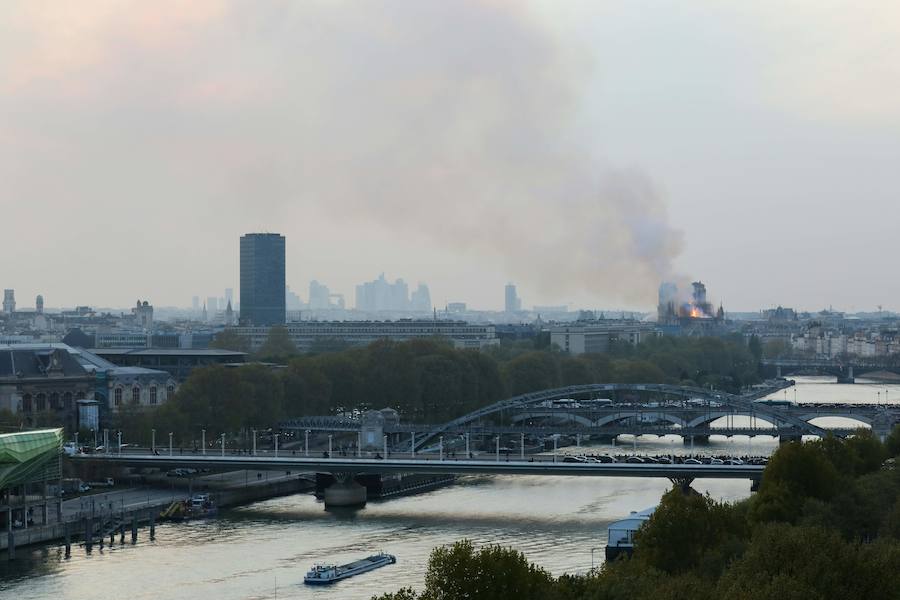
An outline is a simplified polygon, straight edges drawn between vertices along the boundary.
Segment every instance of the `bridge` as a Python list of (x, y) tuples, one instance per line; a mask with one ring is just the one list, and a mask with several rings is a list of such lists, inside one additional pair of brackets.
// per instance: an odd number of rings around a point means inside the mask
[[(380, 448), (382, 435), (387, 435), (394, 447), (419, 450), (433, 445), (442, 436), (473, 436), (516, 435), (533, 439), (562, 434), (608, 440), (622, 434), (639, 435), (680, 435), (688, 442), (704, 443), (713, 435), (774, 435), (783, 440), (798, 439), (803, 435), (849, 435), (862, 426), (868, 426), (881, 437), (888, 435), (893, 425), (900, 421), (900, 405), (883, 406), (868, 404), (800, 404), (759, 401), (764, 397), (791, 386), (792, 382), (783, 379), (771, 381), (740, 395), (699, 388), (658, 384), (593, 384), (560, 388), (521, 395), (495, 403), (443, 424), (382, 423), (373, 444)], [(341, 417), (309, 417), (280, 423), (280, 429), (302, 432), (356, 432), (361, 446), (367, 444), (361, 433), (365, 426), (365, 419)], [(813, 422), (825, 417), (836, 417), (855, 421), (858, 425), (827, 427)]]
[(822, 373), (836, 376), (839, 383), (855, 383), (855, 373), (864, 370), (880, 370), (896, 372), (898, 367), (882, 360), (860, 357), (856, 357), (852, 359), (789, 358), (780, 358), (764, 359), (760, 362), (764, 366), (776, 368), (776, 377), (780, 378), (784, 375), (802, 371)]
[(696, 478), (747, 479), (758, 483), (764, 469), (764, 465), (738, 464), (574, 463), (558, 461), (556, 456), (514, 460), (502, 460), (499, 454), (486, 458), (455, 460), (441, 452), (429, 458), (410, 454), (398, 457), (378, 459), (357, 457), (318, 457), (276, 456), (209, 454), (175, 454), (170, 448), (169, 453), (123, 453), (77, 454), (69, 458), (74, 462), (121, 467), (166, 469), (181, 468), (228, 470), (284, 470), (288, 471), (330, 473), (335, 476), (336, 483), (326, 490), (326, 506), (360, 505), (365, 503), (367, 490), (352, 479), (358, 474), (414, 473), (429, 474), (493, 474), (550, 476), (647, 477), (666, 478), (685, 487)]

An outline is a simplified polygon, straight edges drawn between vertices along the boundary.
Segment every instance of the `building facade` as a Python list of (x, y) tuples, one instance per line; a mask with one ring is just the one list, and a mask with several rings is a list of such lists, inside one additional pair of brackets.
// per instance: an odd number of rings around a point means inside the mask
[(285, 237), (279, 234), (255, 233), (242, 236), (240, 242), (240, 323), (249, 326), (268, 326), (284, 324), (286, 319), (285, 256)]
[(177, 381), (165, 371), (130, 367), (122, 368), (90, 352), (62, 344), (20, 344), (12, 346), (0, 346), (0, 409), (23, 415), (29, 425), (61, 424), (71, 429), (79, 427), (78, 404), (86, 402), (97, 402), (101, 422), (126, 406), (151, 408), (163, 403), (173, 396), (177, 388)]
[[(353, 346), (364, 346), (383, 339), (399, 341), (432, 337), (444, 337), (453, 343), (454, 347), (462, 349), (479, 349), (500, 343), (493, 325), (484, 324), (472, 324), (456, 321), (408, 320), (396, 321), (304, 321), (288, 324), (286, 328), (292, 341), (299, 351), (306, 352), (312, 349), (317, 341), (338, 340)], [(258, 350), (265, 342), (269, 334), (269, 328), (259, 327), (238, 327), (233, 330), (248, 339), (253, 351)]]
[(633, 345), (638, 345), (643, 340), (661, 335), (660, 330), (652, 324), (627, 321), (612, 321), (607, 323), (602, 322), (592, 323), (575, 323), (550, 327), (551, 344), (570, 354), (575, 355), (607, 352), (612, 342), (626, 342)]

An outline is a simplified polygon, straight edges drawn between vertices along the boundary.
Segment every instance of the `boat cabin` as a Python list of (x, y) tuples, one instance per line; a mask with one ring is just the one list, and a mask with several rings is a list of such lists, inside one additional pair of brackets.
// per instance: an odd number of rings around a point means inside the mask
[(633, 510), (627, 518), (611, 523), (608, 528), (608, 540), (605, 552), (607, 561), (612, 561), (624, 554), (630, 556), (634, 551), (633, 539), (635, 534), (640, 528), (650, 517), (656, 509), (656, 505), (638, 512)]

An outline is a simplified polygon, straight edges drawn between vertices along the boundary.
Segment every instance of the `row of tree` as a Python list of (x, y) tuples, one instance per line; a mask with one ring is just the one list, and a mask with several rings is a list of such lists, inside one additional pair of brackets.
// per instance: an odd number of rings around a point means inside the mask
[(730, 504), (676, 488), (665, 494), (654, 514), (635, 536), (635, 556), (607, 564), (586, 576), (554, 577), (513, 549), (494, 546), (476, 548), (466, 540), (432, 552), (422, 592), (406, 589), (380, 596), (376, 600), (458, 600), (482, 598), (520, 600), (636, 600), (683, 599), (798, 600), (810, 598), (842, 600), (849, 598), (895, 599), (900, 589), (900, 469), (887, 456), (900, 454), (900, 425), (885, 445), (864, 432), (847, 440), (829, 439), (806, 444), (792, 443), (780, 447), (765, 470), (761, 492), (747, 500)]
[(608, 353), (571, 356), (548, 347), (536, 348), (534, 342), (520, 342), (479, 351), (454, 349), (444, 338), (430, 338), (404, 342), (378, 341), (366, 347), (300, 355), (271, 355), (262, 363), (233, 368), (218, 366), (196, 369), (171, 400), (150, 415), (128, 406), (119, 413), (117, 427), (131, 434), (154, 428), (186, 435), (205, 427), (213, 435), (271, 427), (283, 419), (313, 415), (327, 415), (389, 407), (396, 409), (405, 421), (441, 423), (510, 396), (563, 386), (603, 382), (640, 383), (681, 383), (737, 391), (742, 386), (756, 381), (757, 358), (742, 339), (700, 338), (658, 338), (639, 345), (617, 344)]

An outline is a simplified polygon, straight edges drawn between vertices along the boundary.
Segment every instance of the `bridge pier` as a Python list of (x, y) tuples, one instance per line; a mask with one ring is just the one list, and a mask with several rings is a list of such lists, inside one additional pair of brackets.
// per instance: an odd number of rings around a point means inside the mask
[(689, 446), (702, 445), (702, 446), (709, 445), (710, 435), (694, 435), (692, 436), (683, 436), (683, 442), (685, 446)]
[(335, 482), (330, 486), (324, 490), (324, 502), (326, 508), (343, 507), (360, 507), (365, 506), (367, 499), (367, 488), (356, 481), (353, 473), (334, 473)]

